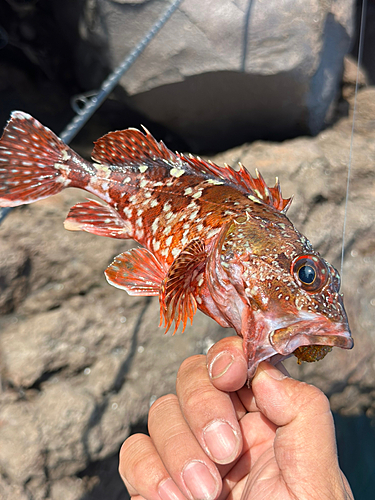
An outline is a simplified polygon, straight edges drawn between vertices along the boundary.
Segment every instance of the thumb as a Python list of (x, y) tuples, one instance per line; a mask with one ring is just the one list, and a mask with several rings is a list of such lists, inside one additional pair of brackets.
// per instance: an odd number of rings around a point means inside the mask
[(299, 499), (301, 493), (306, 493), (306, 485), (313, 485), (319, 498), (339, 498), (334, 495), (344, 490), (343, 480), (338, 462), (333, 419), (327, 397), (317, 388), (286, 376), (269, 363), (264, 362), (260, 364), (252, 383), (252, 388), (257, 406), (262, 413), (272, 422), (278, 426), (274, 444), (275, 458), (284, 480)]

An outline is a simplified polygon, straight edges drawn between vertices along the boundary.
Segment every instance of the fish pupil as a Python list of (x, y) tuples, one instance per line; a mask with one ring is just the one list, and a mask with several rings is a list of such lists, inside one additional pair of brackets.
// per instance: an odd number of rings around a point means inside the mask
[(298, 276), (302, 283), (307, 284), (312, 284), (315, 280), (316, 276), (316, 272), (314, 268), (309, 265), (305, 265), (300, 268), (298, 272)]

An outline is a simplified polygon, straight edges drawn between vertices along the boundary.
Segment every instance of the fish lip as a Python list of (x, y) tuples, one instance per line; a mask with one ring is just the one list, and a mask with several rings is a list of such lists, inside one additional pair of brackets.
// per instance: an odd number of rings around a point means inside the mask
[(351, 349), (354, 343), (347, 323), (338, 323), (334, 324), (324, 321), (317, 325), (313, 326), (308, 322), (300, 321), (289, 326), (272, 331), (269, 335), (269, 340), (271, 345), (279, 354), (286, 355), (293, 353), (298, 347), (313, 345), (318, 345), (336, 347), (347, 349)]
[(347, 323), (345, 322), (335, 324), (323, 318), (322, 319), (313, 321), (303, 320), (292, 323), (285, 327), (273, 330), (268, 334), (266, 343), (258, 349), (253, 359), (249, 360), (248, 371), (248, 383), (250, 384), (253, 377), (260, 362), (267, 361), (274, 365), (284, 360), (293, 355), (294, 351), (300, 347), (311, 345), (318, 345), (338, 347), (350, 350), (353, 346), (353, 340)]

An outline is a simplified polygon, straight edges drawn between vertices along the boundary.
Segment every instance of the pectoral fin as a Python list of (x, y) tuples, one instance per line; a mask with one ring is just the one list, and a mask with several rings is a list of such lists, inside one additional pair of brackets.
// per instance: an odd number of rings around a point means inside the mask
[(192, 240), (181, 252), (174, 261), (162, 283), (160, 297), (161, 325), (163, 320), (167, 331), (168, 331), (173, 321), (175, 321), (175, 328), (173, 334), (175, 334), (182, 320), (184, 332), (188, 318), (192, 322), (197, 306), (194, 294), (195, 288), (195, 279), (202, 271), (205, 264), (206, 256), (204, 244), (197, 240)]

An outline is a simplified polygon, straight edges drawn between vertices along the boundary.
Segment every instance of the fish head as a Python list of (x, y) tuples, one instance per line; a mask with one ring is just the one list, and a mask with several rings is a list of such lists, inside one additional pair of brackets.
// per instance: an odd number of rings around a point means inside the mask
[(315, 361), (321, 359), (335, 346), (347, 349), (352, 348), (353, 343), (340, 289), (340, 279), (338, 271), (314, 251), (309, 241), (299, 233), (284, 215), (283, 219), (255, 221), (248, 216), (239, 218), (226, 227), (218, 238), (208, 266), (211, 283), (211, 293), (216, 304), (228, 322), (244, 340), (244, 346), (249, 362), (249, 379), (253, 376), (260, 361), (267, 360), (275, 363), (294, 354), (301, 361)]

